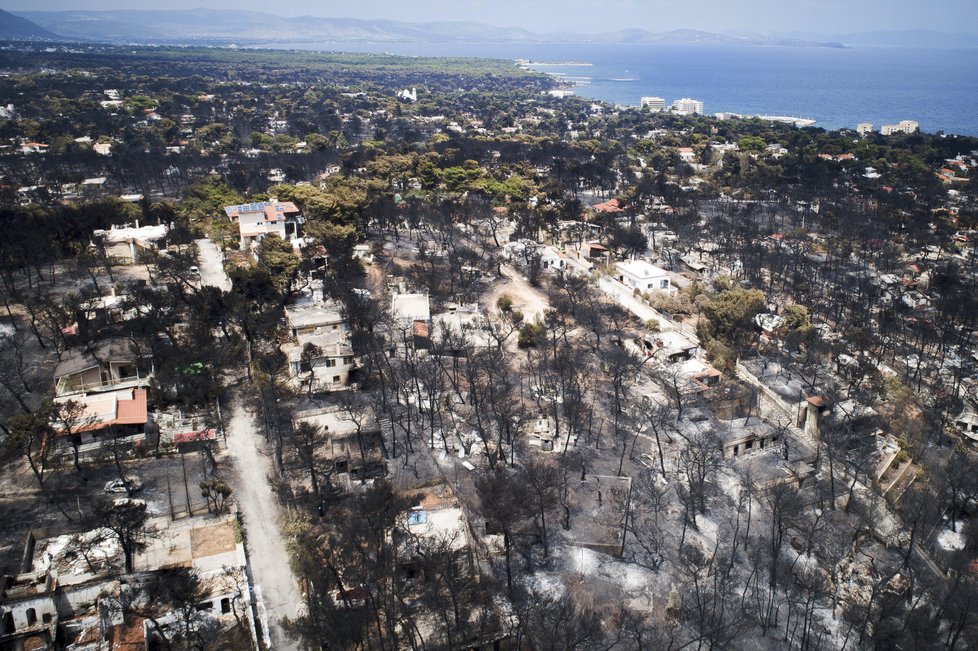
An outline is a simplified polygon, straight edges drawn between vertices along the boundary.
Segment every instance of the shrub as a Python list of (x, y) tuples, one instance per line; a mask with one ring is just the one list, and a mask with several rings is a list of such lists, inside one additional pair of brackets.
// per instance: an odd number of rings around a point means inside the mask
[(519, 332), (518, 343), (518, 347), (523, 348), (534, 347), (538, 345), (542, 339), (545, 332), (544, 328), (540, 323), (524, 323)]

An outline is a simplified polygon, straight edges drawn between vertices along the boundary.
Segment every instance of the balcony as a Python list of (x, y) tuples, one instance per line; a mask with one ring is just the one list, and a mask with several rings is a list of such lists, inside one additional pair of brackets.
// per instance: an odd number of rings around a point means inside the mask
[(115, 378), (103, 378), (96, 382), (83, 382), (78, 375), (71, 375), (60, 378), (56, 384), (56, 396), (60, 397), (73, 394), (94, 393), (111, 390), (148, 386), (153, 378), (152, 372), (127, 376), (123, 376)]

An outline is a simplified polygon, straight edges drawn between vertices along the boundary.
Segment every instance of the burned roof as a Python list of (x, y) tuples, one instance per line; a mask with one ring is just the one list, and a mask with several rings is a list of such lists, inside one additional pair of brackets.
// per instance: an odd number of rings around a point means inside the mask
[(114, 338), (101, 341), (91, 346), (70, 349), (55, 368), (54, 377), (55, 379), (87, 370), (112, 361), (133, 361), (142, 356), (138, 354), (138, 347), (131, 339)]

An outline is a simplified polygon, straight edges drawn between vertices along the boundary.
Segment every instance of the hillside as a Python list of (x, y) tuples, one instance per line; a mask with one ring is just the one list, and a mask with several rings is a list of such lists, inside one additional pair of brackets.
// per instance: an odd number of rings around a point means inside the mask
[(14, 15), (4, 10), (0, 9), (0, 38), (18, 40), (59, 39), (58, 35), (43, 28), (28, 19)]
[(642, 28), (590, 34), (562, 33), (535, 33), (519, 27), (499, 27), (476, 22), (441, 22), (413, 23), (385, 20), (369, 20), (307, 16), (291, 18), (256, 12), (198, 9), (194, 10), (152, 11), (136, 10), (96, 11), (22, 12), (24, 16), (50, 30), (69, 37), (109, 41), (162, 42), (179, 43), (212, 42), (251, 44), (277, 42), (300, 43), (449, 43), (453, 42), (490, 43), (633, 43), (828, 46), (835, 44), (784, 38), (770, 38), (756, 34), (722, 34), (693, 30), (678, 30), (667, 32), (650, 32)]

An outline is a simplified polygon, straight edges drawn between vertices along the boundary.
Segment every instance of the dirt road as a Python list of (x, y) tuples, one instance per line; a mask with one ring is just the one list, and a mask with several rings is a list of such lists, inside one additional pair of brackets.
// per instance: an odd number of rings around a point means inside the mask
[[(302, 600), (289, 563), (287, 547), (279, 526), (281, 511), (276, 497), (271, 488), (271, 478), (274, 472), (270, 450), (255, 419), (246, 410), (239, 399), (227, 407), (227, 443), (234, 470), (232, 490), (243, 517), (246, 542), (258, 606), (259, 619), (266, 638), (266, 645), (274, 651), (299, 649), (300, 647), (286, 638), (279, 623), (283, 618), (296, 616), (301, 610)], [(221, 253), (210, 240), (199, 240), (199, 263), (202, 283), (225, 289), (230, 288), (230, 282), (223, 270)]]

